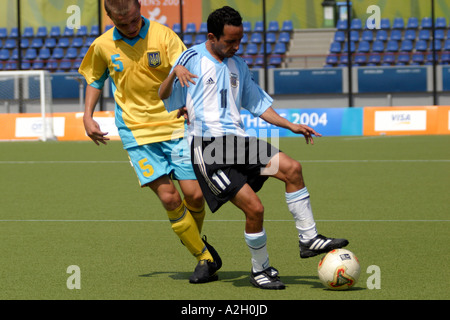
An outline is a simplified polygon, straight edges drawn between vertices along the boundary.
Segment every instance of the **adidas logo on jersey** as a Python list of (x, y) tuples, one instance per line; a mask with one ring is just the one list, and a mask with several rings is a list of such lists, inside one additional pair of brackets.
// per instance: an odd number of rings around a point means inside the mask
[(206, 82), (205, 84), (207, 85), (211, 85), (215, 84), (215, 81), (210, 77)]

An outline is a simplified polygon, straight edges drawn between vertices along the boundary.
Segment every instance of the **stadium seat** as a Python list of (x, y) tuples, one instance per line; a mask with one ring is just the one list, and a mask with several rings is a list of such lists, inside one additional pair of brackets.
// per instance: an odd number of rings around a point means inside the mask
[(383, 55), (383, 60), (382, 64), (385, 65), (391, 65), (395, 63), (395, 54), (391, 52), (388, 52)]
[(268, 64), (276, 67), (280, 67), (282, 63), (282, 57), (279, 55), (275, 55), (277, 54), (273, 55), (272, 55), (269, 57)]
[(66, 71), (69, 71), (72, 67), (72, 63), (69, 61), (64, 60), (62, 61), (61, 61), (59, 65), (59, 69)]
[(268, 32), (266, 35), (266, 42), (272, 44), (276, 43), (277, 37), (275, 32)]
[(379, 40), (375, 40), (373, 43), (372, 48), (372, 52), (377, 52), (379, 53), (384, 52), (384, 42)]
[(347, 20), (338, 20), (337, 24), (336, 25), (337, 30), (338, 30), (342, 31), (347, 30)]
[(59, 26), (52, 26), (50, 30), (49, 36), (52, 37), (57, 38), (61, 36), (61, 31)]
[[(242, 45), (240, 45), (236, 53), (235, 54), (239, 56), (243, 55), (244, 53), (244, 46)], [(199, 36), (197, 36), (195, 41), (197, 42), (197, 37)]]
[(64, 56), (64, 50), (65, 49), (61, 48), (58, 47), (54, 49), (52, 54), (51, 57), (53, 59), (59, 60), (63, 58)]
[(69, 48), (68, 48), (65, 55), (65, 59), (74, 59), (78, 57), (78, 50), (76, 48), (72, 47), (71, 47)]
[(189, 47), (189, 46), (193, 45), (194, 41), (193, 39), (193, 35), (190, 33), (188, 34), (183, 34), (183, 41), (185, 45)]
[[(355, 52), (356, 48), (355, 42), (350, 42), (350, 50), (351, 52)], [(343, 44), (343, 47), (342, 52), (344, 52), (344, 53), (348, 52), (348, 42), (347, 42)]]
[(8, 38), (17, 38), (18, 36), (18, 28), (16, 27), (12, 27), (14, 28), (11, 28), (10, 32), (8, 36), (10, 37)]
[(248, 33), (244, 33), (243, 36), (243, 38), (241, 40), (241, 44), (247, 44), (249, 42), (249, 38)]
[(58, 62), (56, 61), (48, 61), (45, 67), (48, 70), (53, 71), (57, 69), (58, 67)]
[(18, 60), (18, 50), (16, 49), (15, 48), (12, 52), (10, 59), (13, 60)]
[(186, 31), (185, 29), (184, 33), (193, 34), (197, 33), (197, 28), (195, 23), (187, 23), (186, 27)]
[(418, 29), (419, 25), (418, 18), (416, 17), (410, 17), (407, 22), (406, 29)]
[(106, 25), (104, 29), (104, 33), (105, 32), (113, 28), (114, 26), (110, 24), (108, 25)]
[(368, 58), (367, 65), (372, 66), (373, 66), (377, 65), (381, 63), (381, 54), (377, 53), (371, 53)]
[(207, 23), (205, 22), (201, 22), (198, 32), (199, 33), (207, 34)]
[(74, 61), (72, 65), (72, 68), (76, 70), (78, 70), (81, 64), (82, 60), (77, 59), (77, 60)]
[(438, 17), (436, 18), (435, 27), (437, 29), (446, 29), (447, 27), (447, 21), (445, 17)]
[(0, 39), (3, 39), (7, 38), (8, 34), (7, 29), (5, 28), (0, 28)]
[(20, 46), (22, 49), (26, 49), (30, 47), (29, 46), (30, 43), (28, 38), (21, 38), (20, 42)]
[(371, 30), (365, 30), (362, 32), (361, 39), (363, 41), (367, 41), (372, 42), (374, 38), (373, 31)]
[(244, 21), (243, 24), (244, 33), (248, 33), (252, 32), (252, 27), (251, 22), (247, 21)]
[(52, 49), (56, 47), (56, 38), (45, 38), (44, 47)]
[(410, 40), (403, 40), (400, 46), (400, 48), (399, 50), (403, 52), (411, 52), (413, 49), (413, 42)]
[(59, 38), (57, 43), (57, 47), (62, 48), (68, 48), (70, 44), (70, 42), (69, 38), (65, 37), (60, 37), (62, 38)]
[(31, 69), (31, 63), (28, 61), (23, 61), (21, 64), (21, 69), (23, 70), (27, 70)]
[(42, 61), (34, 61), (32, 64), (31, 69), (35, 70), (44, 69), (44, 62)]
[(79, 52), (78, 58), (83, 59), (86, 54), (89, 48), (90, 47), (85, 46), (81, 48)]
[(69, 28), (67, 25), (64, 29), (63, 33), (62, 34), (63, 37), (73, 37), (74, 35), (74, 30), (73, 28)]
[(425, 40), (427, 41), (431, 39), (431, 31), (428, 29), (423, 29), (419, 31), (418, 35), (418, 39), (421, 40)]
[(388, 32), (385, 30), (382, 29), (377, 31), (375, 39), (379, 41), (387, 41), (388, 39)]
[(279, 32), (279, 25), (278, 21), (270, 21), (268, 26), (268, 30), (266, 31), (271, 32), (275, 32), (273, 33)]
[(17, 63), (15, 62), (7, 62), (4, 68), (6, 70), (16, 70), (17, 68)]
[(81, 48), (84, 44), (84, 39), (81, 37), (77, 37), (79, 36), (75, 37), (74, 37), (72, 41), (71, 47), (77, 48)]
[(4, 40), (0, 39), (0, 50), (3, 46), (3, 41)]
[(245, 54), (248, 55), (256, 55), (258, 52), (258, 45), (254, 43), (249, 43), (246, 48), (245, 50)]
[(243, 58), (247, 65), (250, 67), (253, 65), (253, 59), (254, 61), (253, 57), (249, 56), (243, 56)]
[(255, 32), (260, 33), (258, 32), (263, 32), (264, 30), (264, 26), (263, 21), (256, 21), (254, 25), (254, 27), (252, 31)]
[(450, 39), (447, 39), (444, 43), (443, 50), (446, 51), (450, 51)]
[(367, 63), (367, 55), (363, 53), (356, 53), (354, 57), (354, 64), (359, 66), (364, 65)]
[(30, 48), (25, 51), (24, 59), (25, 58), (27, 60), (35, 60), (37, 57), (37, 53), (36, 49), (32, 48)]
[(280, 32), (278, 39), (278, 42), (289, 43), (291, 39), (290, 34), (291, 33), (285, 32)]
[(359, 40), (359, 31), (353, 30), (351, 30), (350, 33), (350, 41), (354, 42), (358, 42)]
[(284, 22), (283, 20), (282, 26), (280, 30), (282, 32), (289, 32), (289, 33), (294, 31), (293, 25), (293, 21), (291, 20), (285, 20)]
[(86, 25), (82, 25), (78, 30), (77, 29), (76, 36), (81, 37), (86, 37), (88, 34), (88, 29)]
[(0, 52), (0, 60), (5, 61), (10, 59), (10, 51), (7, 49), (1, 49)]
[(390, 34), (390, 40), (401, 41), (402, 39), (402, 31), (399, 29), (393, 29)]
[(386, 45), (386, 51), (389, 52), (397, 52), (399, 49), (398, 41), (394, 40), (389, 40)]
[(401, 30), (404, 29), (404, 22), (403, 18), (397, 17), (398, 18), (394, 18), (393, 22), (392, 29), (397, 29)]
[[(435, 49), (436, 51), (440, 51), (442, 49), (442, 45), (440, 40), (436, 39), (434, 41)], [(433, 41), (431, 41), (429, 42), (429, 46), (428, 50), (431, 51), (433, 50)]]
[[(428, 64), (432, 64), (433, 62), (433, 55), (432, 53), (428, 53), (427, 55), (426, 53), (425, 62)], [(437, 52), (435, 55), (435, 60), (438, 64), (439, 62), (439, 55)]]
[(411, 64), (415, 64), (415, 65), (423, 63), (425, 58), (424, 59), (424, 54), (421, 52), (415, 52), (417, 53), (413, 53), (412, 58)]
[[(266, 52), (267, 54), (271, 54), (272, 52), (272, 45), (270, 43), (266, 43)], [(264, 45), (261, 45), (258, 53), (260, 54), (264, 54)]]
[(3, 70), (4, 66), (3, 67), (3, 63), (0, 63), (0, 71)]
[(100, 36), (99, 35), (99, 26), (97, 25), (93, 25), (91, 28), (89, 35), (89, 36), (94, 37)]
[(250, 43), (254, 43), (259, 44), (263, 42), (262, 34), (260, 33), (252, 33), (250, 37)]
[(445, 29), (437, 29), (435, 30), (435, 34), (434, 38), (437, 40), (444, 40), (445, 38)]
[(30, 45), (30, 48), (39, 49), (42, 47), (43, 47), (44, 43), (42, 39), (43, 38), (33, 38)]
[(342, 51), (342, 46), (340, 42), (337, 42), (333, 41), (330, 46), (330, 53), (341, 53)]
[(92, 36), (88, 37), (85, 39), (84, 46), (89, 46), (94, 42), (95, 38), (96, 37), (90, 37)]
[(348, 55), (341, 55), (339, 61), (338, 65), (340, 66), (344, 66), (348, 65)]
[(180, 23), (174, 23), (172, 27), (172, 29), (175, 33), (180, 34), (181, 32), (181, 27)]
[[(195, 37), (195, 44), (199, 44), (205, 42), (207, 39), (207, 37), (205, 33), (198, 33)], [(240, 47), (242, 47), (241, 45)]]
[(331, 54), (327, 55), (325, 63), (331, 65), (335, 65), (337, 64), (339, 59), (338, 60), (338, 55), (334, 54)]
[(370, 43), (367, 41), (361, 41), (358, 46), (357, 52), (363, 53), (367, 53), (370, 52)]
[(286, 49), (286, 44), (283, 42), (277, 42), (274, 47), (273, 53), (282, 55), (286, 54), (287, 48)]
[(410, 54), (406, 52), (402, 52), (398, 55), (396, 64), (399, 65), (404, 65), (409, 64), (410, 58)]
[(382, 18), (380, 21), (380, 29), (385, 30), (389, 30), (391, 29), (390, 20), (387, 18)]
[(24, 30), (24, 34), (23, 32), (22, 37), (26, 38), (30, 38), (34, 37), (34, 28), (32, 27), (25, 27)]
[(431, 17), (423, 17), (421, 21), (421, 28), (424, 29), (431, 29), (432, 27), (432, 21)]
[(16, 39), (14, 39), (8, 38), (5, 42), (3, 48), (6, 49), (12, 49), (16, 48), (17, 44), (17, 43)]
[(450, 64), (450, 52), (443, 52), (441, 56), (441, 64)]
[(38, 27), (35, 37), (43, 38), (47, 37), (47, 27), (43, 26), (39, 26), (41, 27)]
[(48, 60), (51, 56), (51, 52), (49, 48), (45, 47), (41, 49), (40, 48), (38, 58), (41, 60)]
[(264, 57), (260, 55), (259, 55), (255, 57), (254, 62), (253, 61), (254, 66), (258, 66), (260, 67), (264, 65)]
[(416, 40), (415, 49), (417, 51), (426, 51), (427, 49), (427, 42), (424, 40), (418, 40), (417, 42)]
[(409, 40), (414, 41), (416, 38), (416, 30), (410, 29), (409, 29), (405, 31), (404, 38), (405, 40)]
[(358, 18), (354, 18), (353, 20), (352, 18), (350, 29), (353, 30), (362, 30), (362, 20)]

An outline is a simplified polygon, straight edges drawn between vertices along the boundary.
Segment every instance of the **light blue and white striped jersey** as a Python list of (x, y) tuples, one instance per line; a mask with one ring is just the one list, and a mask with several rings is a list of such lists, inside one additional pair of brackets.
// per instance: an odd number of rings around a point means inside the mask
[(174, 67), (179, 64), (184, 66), (193, 74), (199, 77), (194, 79), (195, 85), (191, 84), (187, 87), (182, 88), (177, 78), (173, 85), (173, 91), (170, 97), (164, 101), (166, 109), (170, 112), (185, 106), (187, 107), (190, 123), (188, 130), (189, 136), (217, 137), (231, 134), (241, 136), (247, 136), (240, 115), (240, 109), (245, 108), (256, 117), (261, 115), (272, 105), (273, 99), (254, 82), (247, 65), (243, 59), (237, 56), (227, 58), (221, 63), (214, 58), (207, 50), (204, 43), (192, 47), (180, 55)]

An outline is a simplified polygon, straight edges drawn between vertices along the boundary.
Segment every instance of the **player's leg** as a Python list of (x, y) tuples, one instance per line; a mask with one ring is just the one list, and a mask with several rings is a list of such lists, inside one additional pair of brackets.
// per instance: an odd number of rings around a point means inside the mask
[(184, 196), (184, 200), (183, 201), (185, 205), (191, 213), (197, 225), (200, 234), (201, 234), (204, 220), (206, 212), (205, 209), (205, 203), (203, 195), (197, 180), (180, 180), (179, 183), (182, 192)]
[(250, 281), (254, 285), (260, 288), (267, 289), (284, 289), (285, 285), (278, 279), (278, 271), (274, 268), (270, 266), (267, 248), (267, 236), (263, 226), (264, 212), (264, 208), (259, 198), (249, 185), (246, 183), (230, 201), (243, 211), (246, 217), (245, 232), (244, 234), (246, 243), (251, 253), (252, 269)]
[(311, 206), (309, 193), (305, 185), (303, 177), (301, 164), (288, 156), (284, 152), (280, 152), (272, 158), (268, 166), (274, 166), (278, 169), (270, 175), (284, 182), (285, 182), (285, 195), (289, 210), (294, 218), (299, 235), (299, 245), (301, 250), (300, 254), (302, 258), (312, 257), (312, 256), (346, 246), (349, 242), (345, 239), (340, 239), (328, 238), (318, 234)]

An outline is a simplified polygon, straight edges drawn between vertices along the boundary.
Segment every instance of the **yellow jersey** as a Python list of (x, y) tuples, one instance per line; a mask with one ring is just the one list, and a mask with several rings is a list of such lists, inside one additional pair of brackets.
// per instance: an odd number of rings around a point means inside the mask
[(103, 88), (105, 80), (109, 77), (115, 102), (115, 121), (120, 136), (125, 149), (141, 145), (181, 138), (184, 134), (184, 118), (176, 119), (176, 112), (168, 113), (158, 95), (160, 85), (168, 75), (176, 60), (186, 48), (184, 44), (173, 30), (155, 21), (150, 21), (144, 17), (142, 17), (144, 23), (138, 36), (132, 39), (124, 38), (116, 28), (112, 28), (97, 38), (90, 47), (83, 60), (78, 72), (83, 75), (89, 85), (99, 89)]

